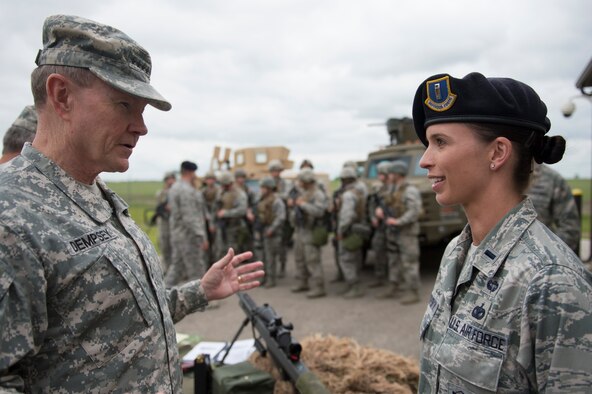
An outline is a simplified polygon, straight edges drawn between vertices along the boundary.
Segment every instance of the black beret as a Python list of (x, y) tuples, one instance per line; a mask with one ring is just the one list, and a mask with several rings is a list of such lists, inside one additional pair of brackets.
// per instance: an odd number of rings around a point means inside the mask
[(551, 124), (546, 116), (547, 108), (533, 89), (524, 83), (508, 78), (487, 78), (479, 73), (470, 73), (460, 80), (447, 74), (440, 74), (427, 78), (418, 88), (414, 98), (413, 107), (413, 119), (416, 132), (423, 144), (427, 146), (426, 129), (429, 125), (448, 122), (471, 123), (493, 123), (519, 127), (545, 134), (549, 131)]
[(196, 171), (198, 167), (194, 162), (188, 161), (183, 161), (181, 164), (181, 170), (192, 171)]

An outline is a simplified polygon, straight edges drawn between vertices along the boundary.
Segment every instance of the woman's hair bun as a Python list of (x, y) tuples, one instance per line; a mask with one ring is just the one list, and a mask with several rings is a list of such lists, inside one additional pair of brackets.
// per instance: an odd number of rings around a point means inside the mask
[(554, 136), (550, 137), (546, 136), (542, 136), (539, 142), (534, 148), (533, 153), (533, 157), (536, 162), (540, 164), (544, 163), (549, 164), (553, 164), (559, 162), (562, 158), (565, 151), (566, 146), (566, 142), (564, 138), (560, 136)]

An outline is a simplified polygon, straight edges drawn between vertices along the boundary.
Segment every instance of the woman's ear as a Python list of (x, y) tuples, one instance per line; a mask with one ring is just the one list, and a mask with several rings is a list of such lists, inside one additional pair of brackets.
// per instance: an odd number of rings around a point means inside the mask
[(504, 137), (497, 137), (491, 144), (491, 149), (489, 154), (490, 166), (490, 170), (495, 170), (501, 168), (506, 165), (510, 158), (513, 149), (512, 142), (508, 138)]

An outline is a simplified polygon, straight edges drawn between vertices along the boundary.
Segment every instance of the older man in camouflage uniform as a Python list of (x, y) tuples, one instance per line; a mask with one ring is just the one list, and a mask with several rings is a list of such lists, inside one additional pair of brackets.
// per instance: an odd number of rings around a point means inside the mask
[(2, 155), (0, 158), (0, 164), (5, 163), (19, 155), (26, 141), (27, 142), (32, 142), (35, 136), (37, 125), (37, 114), (34, 106), (26, 106), (21, 112), (17, 118), (6, 132), (3, 138), (3, 146)]
[(373, 262), (374, 266), (374, 281), (368, 285), (372, 288), (384, 286), (387, 279), (388, 265), (386, 239), (386, 225), (383, 219), (376, 216), (376, 209), (384, 205), (384, 202), (391, 187), (388, 176), (390, 161), (382, 161), (377, 166), (377, 174), (379, 182), (374, 188), (373, 192), (368, 199), (368, 212), (373, 231), (370, 247), (368, 260)]
[(359, 273), (362, 263), (362, 248), (364, 241), (364, 236), (357, 230), (366, 223), (366, 199), (361, 190), (356, 186), (357, 178), (355, 170), (350, 167), (345, 167), (341, 169), (340, 177), (343, 189), (338, 208), (338, 220), (337, 233), (339, 257), (339, 261), (346, 283), (346, 287), (344, 293), (344, 298), (358, 298), (363, 296), (364, 294), (360, 284)]
[(207, 256), (206, 252), (209, 248), (206, 225), (206, 206), (201, 192), (194, 187), (196, 178), (197, 164), (185, 160), (181, 165), (180, 174), (180, 180), (173, 185), (169, 192), (169, 202), (171, 213), (170, 221), (171, 231), (172, 255), (171, 265), (168, 270), (165, 279), (166, 286), (172, 286), (185, 281), (201, 278), (206, 271), (208, 266)]
[(294, 235), (294, 252), (297, 284), (292, 288), (292, 292), (300, 292), (310, 290), (307, 294), (308, 299), (326, 296), (320, 249), (321, 243), (315, 239), (314, 229), (323, 225), (322, 220), (329, 204), (326, 195), (317, 187), (314, 172), (310, 169), (304, 169), (299, 172), (298, 177), (300, 194), (288, 200), (288, 206), (290, 210), (290, 221), (295, 230)]
[(556, 234), (574, 251), (578, 251), (581, 235), (581, 225), (580, 216), (570, 187), (562, 176), (557, 172), (545, 164), (536, 164), (534, 170), (532, 181), (528, 193), (538, 214), (538, 219), (548, 227)]
[(240, 251), (244, 251), (248, 234), (246, 223), (247, 206), (248, 202), (246, 193), (241, 189), (234, 185), (234, 176), (228, 171), (224, 171), (219, 174), (218, 180), (222, 188), (220, 195), (216, 203), (216, 211), (215, 215), (217, 248), (221, 251), (228, 250), (228, 248), (233, 248)]
[(176, 180), (175, 172), (170, 172), (165, 174), (163, 187), (157, 194), (157, 207), (153, 221), (156, 221), (158, 232), (158, 242), (163, 270), (165, 274), (171, 264), (172, 258), (172, 248), (170, 222), (170, 215), (169, 192)]
[(394, 298), (399, 296), (399, 290), (407, 293), (401, 300), (401, 304), (409, 304), (419, 302), (420, 283), (419, 270), (419, 258), (420, 252), (418, 234), (419, 236), (419, 216), (422, 210), (421, 196), (417, 188), (406, 180), (408, 168), (406, 163), (401, 161), (393, 161), (389, 167), (389, 180), (393, 185), (385, 200), (386, 213), (381, 206), (376, 209), (376, 217), (385, 221), (387, 228), (386, 232), (389, 276), (389, 286), (386, 291), (378, 295), (378, 298)]
[(282, 233), (284, 222), (286, 219), (286, 209), (283, 201), (275, 193), (276, 182), (271, 176), (265, 176), (260, 182), (260, 198), (256, 205), (254, 214), (250, 215), (254, 231), (254, 235), (262, 245), (264, 256), (265, 270), (267, 274), (265, 280), (265, 287), (270, 288), (275, 287), (277, 282), (277, 264), (282, 246)]
[(172, 107), (150, 84), (151, 61), (148, 52), (119, 30), (80, 17), (57, 15), (46, 19), (43, 31), (43, 49), (39, 52), (31, 79), (34, 100), (38, 115), (38, 132), (32, 144), (26, 144), (21, 154), (0, 169), (0, 348), (0, 391), (81, 393), (96, 392), (148, 392), (179, 393), (183, 388), (174, 324), (188, 314), (203, 308), (211, 301), (257, 286), (252, 280), (264, 274), (255, 270), (263, 263), (241, 264), (251, 253), (235, 256), (231, 252), (212, 267), (203, 278), (175, 288), (165, 289), (158, 255), (147, 237), (131, 219), (128, 206), (97, 177), (102, 171), (121, 172), (128, 170), (130, 156), (140, 137), (148, 133), (142, 114), (147, 103), (164, 111)]

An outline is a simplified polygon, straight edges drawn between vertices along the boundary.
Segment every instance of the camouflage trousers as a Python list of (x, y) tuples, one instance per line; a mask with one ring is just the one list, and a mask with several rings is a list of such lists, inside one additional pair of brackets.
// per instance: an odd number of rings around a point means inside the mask
[(162, 268), (165, 275), (168, 269), (171, 264), (172, 258), (172, 252), (171, 233), (170, 228), (169, 221), (164, 219), (158, 219), (158, 229), (159, 233), (158, 240), (158, 244), (160, 252)]
[(302, 281), (306, 281), (310, 278), (315, 286), (324, 286), (324, 276), (321, 258), (320, 247), (316, 246), (312, 244), (312, 230), (304, 228), (299, 228), (297, 227), (294, 232), (294, 254), (296, 269), (296, 278)]
[(218, 227), (216, 231), (214, 252), (215, 250), (214, 261), (216, 261), (226, 254), (229, 248), (232, 247), (235, 253), (238, 254), (247, 251), (247, 239), (248, 227), (240, 225), (238, 226), (227, 227), (223, 229)]
[(265, 282), (275, 283), (277, 278), (278, 267), (280, 254), (283, 247), (281, 235), (278, 234), (271, 237), (263, 236), (262, 247), (263, 245), (263, 254), (264, 258), (262, 259), (264, 263), (265, 277)]
[(172, 257), (171, 264), (165, 276), (165, 284), (169, 287), (192, 280), (202, 278), (207, 269), (206, 266), (205, 252), (202, 247), (204, 241), (203, 237), (190, 235), (181, 232), (173, 231), (171, 239), (172, 245)]
[(344, 248), (340, 240), (338, 245), (339, 255), (339, 264), (345, 280), (349, 284), (359, 283), (359, 270), (362, 264), (363, 253), (362, 249), (354, 251), (349, 251)]
[(417, 235), (409, 235), (404, 233), (387, 231), (387, 237), (388, 277), (390, 282), (398, 284), (401, 289), (408, 290), (419, 290), (420, 285), (419, 266), (419, 258), (420, 254), (419, 241)]
[(386, 233), (384, 229), (376, 228), (371, 241), (370, 248), (373, 256), (374, 274), (376, 278), (384, 280), (387, 276), (388, 267), (387, 250)]

